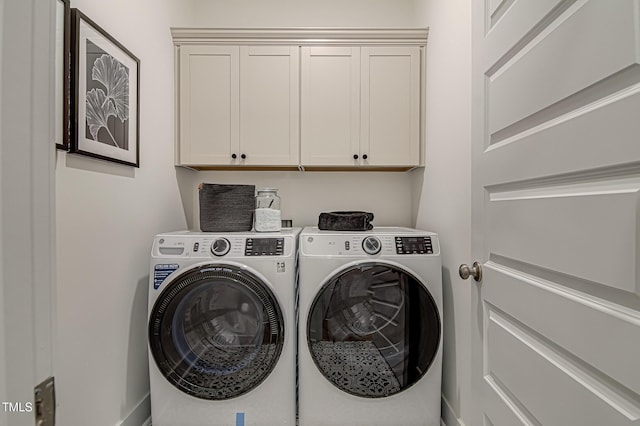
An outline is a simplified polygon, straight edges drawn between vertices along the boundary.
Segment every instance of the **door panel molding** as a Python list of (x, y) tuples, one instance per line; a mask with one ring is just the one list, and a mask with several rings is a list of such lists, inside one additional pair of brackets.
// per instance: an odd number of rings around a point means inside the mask
[[(517, 321), (518, 327), (542, 341), (555, 352), (561, 355), (599, 381), (607, 383), (614, 392), (631, 401), (635, 407), (640, 407), (640, 400), (637, 382), (638, 377), (637, 362), (640, 352), (640, 343), (633, 340), (640, 326), (640, 318), (627, 312), (622, 308), (594, 298), (564, 291), (556, 284), (521, 277), (516, 279), (513, 272), (501, 272), (501, 268), (487, 266), (487, 279), (496, 280), (495, 290), (485, 298), (490, 313), (495, 310), (513, 323)], [(499, 291), (504, 291), (508, 285), (522, 294), (522, 301), (511, 302), (500, 296)], [(612, 360), (609, 356), (613, 344), (622, 339), (629, 339), (628, 349), (616, 354), (616, 359)], [(572, 329), (576, 323), (585, 325), (579, 331)], [(593, 348), (593, 342), (599, 342), (598, 348)]]
[[(487, 354), (486, 366), (487, 374), (498, 378), (503, 387), (507, 389), (525, 406), (529, 408), (541, 424), (623, 424), (627, 421), (636, 421), (640, 419), (640, 403), (633, 394), (618, 384), (611, 382), (607, 377), (556, 345), (524, 326), (515, 319), (489, 306), (485, 350)], [(552, 388), (561, 397), (545, 399), (544, 406), (536, 394)], [(517, 359), (517, 363), (508, 360)]]
[[(635, 33), (634, 6), (633, 1), (623, 1), (612, 3), (600, 0), (593, 0), (578, 9), (571, 8), (550, 27), (541, 33), (491, 76), (487, 94), (489, 131), (492, 135), (592, 85), (637, 63), (637, 38)], [(616, 23), (609, 31), (598, 30), (598, 24), (602, 21)]]
[[(640, 83), (565, 115), (492, 145), (486, 150), (487, 174), (487, 185), (491, 187), (498, 185), (500, 181), (508, 181), (510, 186), (519, 181), (517, 185), (525, 186), (593, 178), (603, 178), (635, 174), (640, 170), (638, 162), (632, 160), (640, 157), (640, 146), (637, 142), (637, 136), (640, 132), (640, 123), (635, 112), (640, 110)], [(585, 148), (592, 144), (598, 147), (598, 156), (594, 157)], [(512, 163), (507, 160), (511, 156), (526, 158), (525, 162)], [(605, 141), (614, 139), (617, 149), (612, 149)], [(555, 154), (552, 158), (546, 153), (552, 149)]]
[[(522, 50), (546, 29), (559, 19), (577, 0), (504, 0), (497, 10), (488, 17), (486, 27), (488, 31), (487, 35), (488, 48), (486, 61), (487, 75), (493, 74)], [(580, 0), (579, 8), (588, 0)]]
[(634, 63), (625, 68), (606, 77), (599, 81), (564, 98), (491, 133), (489, 141), (491, 145), (510, 139), (521, 138), (523, 134), (529, 134), (535, 129), (539, 131), (549, 128), (558, 123), (571, 120), (579, 116), (590, 112), (603, 106), (617, 101), (637, 92), (640, 81), (640, 64)]
[(547, 188), (546, 192), (531, 189), (500, 194), (489, 194), (488, 210), (489, 218), (487, 225), (490, 235), (487, 241), (489, 252), (501, 254), (548, 269), (640, 295), (640, 282), (636, 263), (640, 250), (637, 234), (640, 230), (638, 223), (640, 200), (640, 182), (634, 182), (625, 187), (612, 185), (601, 189), (596, 185), (568, 186), (555, 189), (553, 193)]
[[(542, 426), (541, 424), (507, 388), (500, 382), (498, 378), (490, 374), (484, 375), (487, 399), (492, 400), (487, 406), (489, 407), (488, 412), (484, 414), (485, 420), (485, 425), (511, 425), (515, 426), (519, 425), (528, 426)], [(490, 414), (493, 421), (489, 420), (488, 414)]]

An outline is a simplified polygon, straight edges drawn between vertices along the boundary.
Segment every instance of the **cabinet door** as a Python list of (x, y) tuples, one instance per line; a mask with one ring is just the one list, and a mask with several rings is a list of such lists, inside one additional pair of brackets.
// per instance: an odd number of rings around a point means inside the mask
[(179, 133), (180, 137), (179, 164), (188, 165), (219, 165), (234, 164), (239, 160), (232, 160), (232, 154), (237, 152), (239, 138), (239, 84), (238, 80), (239, 70), (239, 51), (237, 46), (181, 46), (179, 54)]
[(240, 153), (247, 157), (241, 161), (246, 165), (298, 165), (299, 157), (299, 46), (240, 46)]
[(361, 79), (362, 89), (361, 116), (362, 124), (361, 145), (361, 156), (367, 158), (362, 164), (377, 166), (414, 166), (419, 164), (420, 134), (420, 47), (362, 47), (362, 75)]
[(301, 105), (302, 127), (301, 156), (303, 165), (332, 166), (350, 166), (358, 164), (358, 160), (354, 160), (354, 155), (359, 155), (360, 123), (359, 105), (360, 101), (360, 47), (302, 47), (302, 96)]

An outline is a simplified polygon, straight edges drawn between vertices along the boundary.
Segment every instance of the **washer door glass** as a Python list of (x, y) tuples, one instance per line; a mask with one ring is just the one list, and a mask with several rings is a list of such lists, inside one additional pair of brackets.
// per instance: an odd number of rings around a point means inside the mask
[(437, 307), (431, 295), (420, 281), (410, 274), (392, 265), (377, 263), (364, 263), (341, 272), (324, 285), (312, 304), (307, 326), (308, 345), (316, 366), (329, 381), (341, 390), (357, 396), (374, 398), (389, 396), (400, 392), (417, 382), (428, 370), (436, 354), (440, 340), (440, 319)]
[(223, 400), (241, 395), (253, 389), (267, 377), (276, 365), (284, 343), (284, 330), (282, 313), (272, 292), (259, 278), (245, 270), (226, 264), (199, 268), (185, 273), (172, 282), (162, 293), (156, 302), (150, 315), (149, 330), (150, 348), (156, 363), (162, 373), (172, 384), (185, 393), (208, 400)]

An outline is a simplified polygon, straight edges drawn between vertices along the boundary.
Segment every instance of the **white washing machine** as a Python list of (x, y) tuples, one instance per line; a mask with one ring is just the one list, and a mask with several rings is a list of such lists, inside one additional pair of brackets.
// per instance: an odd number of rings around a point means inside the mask
[(336, 232), (305, 228), (299, 236), (299, 417), (301, 426), (332, 425), (404, 425), (440, 425), (442, 358), (442, 279), (439, 241), (436, 233), (404, 228), (378, 227), (366, 232)]
[(295, 425), (296, 407), (295, 381), (296, 377), (295, 351), (296, 331), (295, 300), (296, 261), (298, 228), (268, 233), (224, 233), (178, 232), (157, 235), (153, 242), (150, 273), (148, 330), (151, 407), (153, 426), (270, 425)]

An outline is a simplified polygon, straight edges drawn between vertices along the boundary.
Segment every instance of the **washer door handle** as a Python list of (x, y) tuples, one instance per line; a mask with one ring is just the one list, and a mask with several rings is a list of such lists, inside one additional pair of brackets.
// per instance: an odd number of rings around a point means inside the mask
[(482, 279), (482, 265), (477, 261), (473, 263), (472, 267), (470, 267), (466, 264), (461, 264), (459, 268), (459, 274), (461, 278), (465, 280), (472, 276), (476, 282), (480, 282)]

